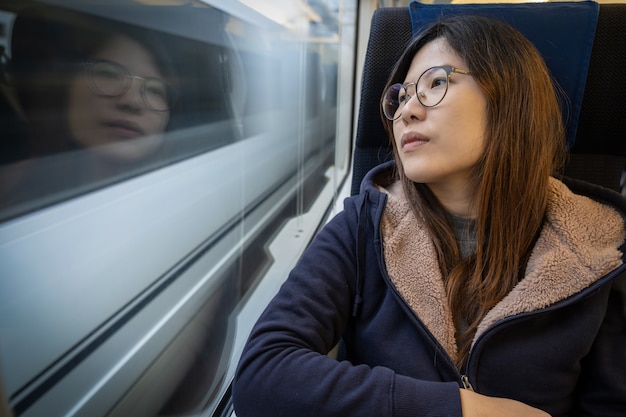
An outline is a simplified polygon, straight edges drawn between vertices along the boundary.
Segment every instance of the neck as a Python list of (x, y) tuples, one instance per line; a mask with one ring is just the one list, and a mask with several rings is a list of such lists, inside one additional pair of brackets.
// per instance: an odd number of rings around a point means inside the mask
[(428, 184), (428, 186), (446, 211), (453, 215), (469, 218), (475, 218), (477, 215), (477, 209), (473, 203), (473, 192), (470, 191), (470, 187), (466, 184), (464, 186), (456, 187), (447, 187), (434, 184)]

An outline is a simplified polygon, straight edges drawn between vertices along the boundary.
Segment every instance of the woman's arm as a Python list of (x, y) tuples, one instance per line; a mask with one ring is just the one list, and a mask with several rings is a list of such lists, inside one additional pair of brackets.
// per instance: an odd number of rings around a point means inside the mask
[(305, 252), (287, 280), (254, 327), (239, 364), (233, 387), (234, 406), (238, 417), (308, 417), (342, 417), (351, 416), (368, 417), (462, 416), (458, 383), (423, 381), (398, 374), (389, 368), (354, 365), (347, 361), (339, 362), (325, 355), (341, 337), (351, 316), (351, 307), (354, 291), (356, 248), (356, 208), (348, 205), (316, 238)]

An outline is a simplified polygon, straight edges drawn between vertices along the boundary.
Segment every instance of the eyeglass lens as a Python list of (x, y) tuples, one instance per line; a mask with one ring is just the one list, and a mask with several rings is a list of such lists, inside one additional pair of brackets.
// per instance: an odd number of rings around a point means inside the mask
[(137, 78), (142, 81), (141, 88), (142, 95), (146, 105), (150, 108), (159, 111), (167, 111), (170, 107), (170, 95), (168, 91), (167, 81), (156, 78), (146, 78), (132, 75), (124, 68), (113, 63), (105, 62), (97, 62), (92, 65), (90, 69), (90, 77), (92, 86), (96, 93), (103, 95), (112, 97), (121, 95), (127, 91), (131, 84), (132, 78)]
[(406, 103), (415, 95), (423, 106), (432, 107), (438, 104), (443, 100), (448, 88), (448, 72), (446, 68), (442, 67), (436, 67), (426, 70), (419, 78), (417, 84), (413, 83), (403, 84), (394, 84), (388, 88), (383, 98), (383, 110), (386, 117), (391, 120), (399, 118)]

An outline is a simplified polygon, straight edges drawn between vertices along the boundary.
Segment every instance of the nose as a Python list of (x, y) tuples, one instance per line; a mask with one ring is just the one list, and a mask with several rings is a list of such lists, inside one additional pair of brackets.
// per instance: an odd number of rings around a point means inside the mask
[(419, 92), (415, 90), (415, 92), (405, 104), (402, 110), (402, 114), (401, 118), (407, 121), (412, 119), (423, 120), (426, 115), (426, 107), (418, 100), (418, 96)]
[(130, 78), (129, 81), (128, 86), (123, 93), (116, 97), (116, 103), (119, 108), (134, 112), (138, 112), (142, 110), (144, 106), (141, 88), (142, 84), (142, 80), (133, 78)]

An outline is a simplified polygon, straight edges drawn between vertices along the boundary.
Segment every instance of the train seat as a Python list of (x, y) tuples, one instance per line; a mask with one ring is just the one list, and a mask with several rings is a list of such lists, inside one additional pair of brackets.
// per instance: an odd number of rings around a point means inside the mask
[[(626, 121), (622, 114), (626, 101), (622, 92), (626, 90), (626, 78), (620, 74), (626, 66), (626, 55), (622, 53), (622, 41), (626, 36), (626, 4), (599, 4), (591, 2), (534, 4), (518, 5), (421, 4), (414, 2), (408, 7), (379, 8), (373, 15), (362, 77), (361, 96), (355, 143), (351, 194), (358, 194), (362, 177), (374, 166), (394, 157), (379, 112), (380, 97), (389, 74), (405, 47), (411, 40), (414, 31), (438, 16), (453, 13), (474, 13), (501, 17), (517, 28), (536, 44), (555, 78), (566, 94), (564, 116), (568, 134), (569, 157), (564, 170), (564, 175), (597, 184), (617, 191), (626, 165), (626, 141), (624, 137)], [(573, 73), (561, 75), (555, 65), (536, 42), (547, 34), (535, 20), (546, 22), (546, 16), (554, 15), (555, 19), (548, 19), (557, 31), (570, 30), (572, 34), (567, 49), (559, 49), (557, 53), (577, 62)], [(577, 12), (583, 10), (575, 19), (582, 19), (587, 27), (586, 31), (577, 31), (567, 19), (557, 19), (565, 6)], [(525, 9), (524, 19), (515, 18), (515, 14), (520, 12), (520, 7)], [(581, 77), (574, 85), (566, 77)], [(550, 44), (554, 39), (542, 39)], [(583, 76), (587, 71), (586, 84)]]

